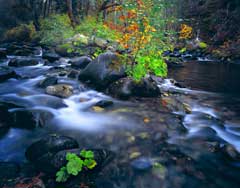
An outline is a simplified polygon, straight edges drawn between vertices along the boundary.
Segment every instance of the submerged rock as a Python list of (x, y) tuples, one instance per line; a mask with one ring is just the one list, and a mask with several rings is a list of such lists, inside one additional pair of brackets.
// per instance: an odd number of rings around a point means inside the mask
[(8, 62), (8, 66), (16, 67), (31, 66), (37, 65), (39, 64), (39, 60), (34, 58), (22, 58), (20, 59), (11, 59), (9, 63)]
[(2, 48), (0, 48), (0, 58), (6, 58), (7, 56), (6, 49)]
[(119, 56), (114, 53), (107, 52), (98, 56), (95, 60), (88, 64), (86, 68), (81, 71), (79, 75), (79, 80), (83, 81), (87, 81), (97, 89), (101, 90), (104, 89), (110, 84), (119, 79), (123, 77), (125, 77), (125, 71), (121, 64), (120, 60), (121, 61)]
[(46, 88), (46, 92), (47, 94), (59, 97), (64, 98), (70, 97), (73, 93), (73, 87), (70, 85), (63, 84), (59, 84), (57, 85), (49, 86)]
[(70, 63), (72, 67), (76, 68), (83, 69), (91, 62), (92, 62), (92, 59), (90, 57), (86, 56), (81, 56), (83, 57), (77, 57), (70, 59), (69, 63)]
[(240, 159), (240, 155), (238, 151), (232, 146), (228, 144), (224, 146), (221, 150), (225, 156), (225, 158), (231, 161), (238, 161), (239, 163)]
[(146, 157), (143, 157), (136, 159), (131, 162), (131, 166), (132, 166), (134, 170), (139, 171), (144, 171), (149, 170), (151, 169), (153, 165), (151, 159), (145, 158)]
[(8, 69), (4, 69), (0, 68), (0, 82), (6, 81), (7, 80), (11, 78), (17, 78), (18, 77), (15, 71)]
[(38, 160), (39, 158), (48, 153), (50, 153), (53, 155), (60, 151), (65, 150), (77, 148), (79, 147), (78, 143), (72, 138), (64, 136), (51, 135), (38, 141), (34, 143), (29, 147), (27, 149), (25, 154), (28, 161), (29, 160), (30, 162), (34, 162)]
[(80, 72), (77, 70), (71, 70), (71, 71), (68, 75), (68, 77), (73, 79), (77, 79)]
[(102, 108), (103, 108), (111, 106), (114, 104), (113, 101), (109, 100), (102, 100), (98, 102), (94, 105)]
[(38, 118), (36, 118), (36, 114), (32, 113), (31, 111), (27, 110), (20, 106), (10, 103), (0, 103), (1, 114), (0, 119), (1, 125), (3, 126), (2, 128), (3, 130), (8, 128), (9, 127), (14, 127), (26, 129), (31, 129), (35, 128), (38, 124), (41, 124)]
[(110, 94), (111, 94), (116, 97), (123, 99), (127, 99), (130, 97), (156, 97), (161, 95), (160, 90), (156, 82), (150, 78), (144, 78), (139, 82), (137, 82), (130, 78), (124, 78), (112, 84), (109, 89)]

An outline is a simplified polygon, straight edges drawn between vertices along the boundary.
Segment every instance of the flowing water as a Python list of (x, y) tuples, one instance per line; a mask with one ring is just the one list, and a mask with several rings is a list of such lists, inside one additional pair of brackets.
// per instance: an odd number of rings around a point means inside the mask
[[(240, 69), (240, 65), (209, 62), (190, 62), (183, 68), (170, 70), (169, 77), (174, 78), (187, 88), (175, 87), (169, 79), (159, 85), (160, 89), (172, 93), (161, 98), (149, 99), (133, 99), (127, 102), (114, 99), (102, 93), (92, 90), (75, 80), (60, 75), (58, 83), (68, 83), (74, 87), (74, 95), (66, 99), (62, 99), (45, 94), (44, 89), (39, 88), (38, 84), (56, 65), (44, 65), (43, 61), (39, 56), (39, 65), (35, 66), (15, 68), (15, 70), (23, 79), (10, 79), (0, 84), (0, 102), (13, 104), (16, 106), (9, 109), (9, 113), (16, 113), (20, 111), (33, 112), (35, 120), (34, 128), (29, 124), (33, 122), (13, 120), (16, 125), (0, 135), (0, 161), (10, 161), (21, 162), (25, 161), (24, 153), (27, 147), (37, 140), (49, 134), (61, 134), (73, 137), (78, 140), (81, 148), (105, 148), (116, 152), (116, 158), (103, 172), (97, 180), (97, 187), (102, 188), (112, 187), (117, 188), (149, 188), (172, 187), (238, 187), (240, 182), (240, 160), (230, 160), (224, 148), (230, 145), (240, 152)], [(114, 105), (100, 112), (96, 112), (92, 108), (97, 102), (104, 99), (112, 100)], [(69, 66), (67, 60), (63, 60), (56, 66), (64, 69)], [(192, 113), (185, 113), (183, 103), (188, 104), (191, 108)], [(0, 66), (5, 68), (9, 60), (4, 60)]]

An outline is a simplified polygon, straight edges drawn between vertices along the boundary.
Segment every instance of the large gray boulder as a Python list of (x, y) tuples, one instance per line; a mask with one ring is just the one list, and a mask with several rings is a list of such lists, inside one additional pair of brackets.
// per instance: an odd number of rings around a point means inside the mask
[(79, 80), (87, 82), (99, 90), (106, 89), (107, 85), (108, 86), (115, 81), (121, 78), (125, 77), (125, 70), (122, 64), (121, 59), (117, 54), (109, 52), (108, 52), (98, 56), (97, 58), (90, 63), (89, 63), (87, 67), (80, 72), (79, 76)]
[(75, 68), (84, 69), (92, 60), (90, 57), (86, 56), (80, 56), (82, 57), (77, 57), (70, 59), (69, 63), (70, 63), (73, 68)]
[(34, 143), (30, 146), (27, 149), (25, 155), (28, 161), (33, 162), (33, 163), (43, 156), (48, 153), (55, 154), (60, 151), (65, 150), (78, 148), (78, 143), (72, 138), (64, 136), (52, 135), (50, 135)]

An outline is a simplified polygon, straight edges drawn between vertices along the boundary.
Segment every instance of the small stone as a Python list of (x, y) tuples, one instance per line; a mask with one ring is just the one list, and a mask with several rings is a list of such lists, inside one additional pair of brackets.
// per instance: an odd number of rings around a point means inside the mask
[(153, 167), (152, 173), (157, 177), (160, 179), (165, 179), (167, 172), (167, 171), (166, 167), (159, 163), (155, 163), (154, 162)]
[(128, 140), (128, 143), (132, 143), (135, 142), (135, 137), (133, 136), (129, 136), (127, 140)]
[(142, 132), (144, 133), (140, 133), (139, 136), (141, 139), (147, 139), (151, 136), (146, 132)]
[(86, 102), (90, 100), (91, 99), (84, 98), (80, 98), (79, 101), (82, 102)]
[(134, 170), (141, 171), (146, 171), (151, 169), (153, 165), (151, 160), (147, 158), (144, 157), (136, 159), (131, 162), (131, 166), (132, 166)]

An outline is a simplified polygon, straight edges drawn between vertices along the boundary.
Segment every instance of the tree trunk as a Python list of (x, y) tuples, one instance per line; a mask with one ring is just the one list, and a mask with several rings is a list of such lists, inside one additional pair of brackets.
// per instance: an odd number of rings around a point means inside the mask
[(71, 22), (72, 27), (75, 27), (76, 23), (76, 22), (73, 12), (72, 0), (66, 0), (68, 12), (68, 15)]

